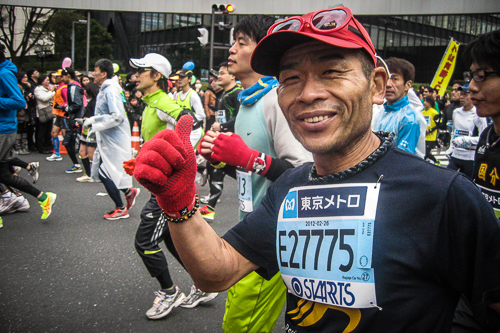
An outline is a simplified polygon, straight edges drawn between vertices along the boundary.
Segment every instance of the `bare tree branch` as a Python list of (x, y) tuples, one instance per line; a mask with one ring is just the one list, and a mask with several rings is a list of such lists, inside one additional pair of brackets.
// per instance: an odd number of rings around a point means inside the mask
[(0, 40), (4, 43), (8, 50), (14, 63), (22, 62), (30, 51), (37, 45), (39, 41), (45, 38), (49, 24), (56, 10), (52, 9), (23, 7), (22, 11), (24, 15), (24, 27), (22, 27), (23, 34), (22, 32), (21, 40), (17, 46), (15, 43), (15, 38), (16, 12), (16, 7), (1, 5), (0, 10), (2, 14), (0, 29), (2, 33)]

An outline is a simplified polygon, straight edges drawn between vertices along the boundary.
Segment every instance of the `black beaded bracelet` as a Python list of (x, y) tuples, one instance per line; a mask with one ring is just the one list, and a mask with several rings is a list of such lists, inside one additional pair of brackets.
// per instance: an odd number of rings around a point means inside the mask
[(174, 218), (169, 216), (166, 214), (164, 215), (166, 220), (169, 222), (176, 223), (180, 223), (185, 221), (193, 216), (198, 209), (200, 202), (198, 196), (194, 197), (196, 198), (195, 203), (193, 207), (189, 212), (184, 215), (183, 216)]

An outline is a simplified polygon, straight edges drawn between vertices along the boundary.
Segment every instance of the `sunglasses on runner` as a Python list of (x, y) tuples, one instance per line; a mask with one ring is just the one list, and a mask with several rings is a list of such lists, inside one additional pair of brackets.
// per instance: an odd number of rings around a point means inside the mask
[[(361, 24), (354, 18), (350, 9), (346, 7), (336, 7), (338, 8), (324, 9), (311, 14), (313, 15), (295, 16), (276, 23), (268, 29), (268, 34), (275, 33), (281, 31), (287, 31), (308, 32), (311, 30), (317, 33), (332, 37), (335, 32), (342, 33), (345, 28), (350, 32), (344, 31), (345, 35), (348, 36), (349, 32), (354, 34), (363, 40), (369, 48), (369, 54), (376, 54), (376, 51), (365, 29), (360, 27)], [(351, 21), (354, 25), (350, 25)]]

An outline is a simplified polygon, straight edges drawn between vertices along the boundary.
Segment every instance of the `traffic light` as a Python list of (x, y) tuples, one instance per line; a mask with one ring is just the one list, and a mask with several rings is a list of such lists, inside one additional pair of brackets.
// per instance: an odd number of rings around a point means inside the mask
[(233, 13), (235, 9), (234, 5), (230, 4), (213, 4), (212, 7), (212, 11), (214, 12), (218, 12), (226, 14), (231, 13)]
[(197, 37), (203, 47), (209, 43), (209, 33), (207, 29), (205, 28), (198, 28), (199, 34), (200, 32), (200, 37)]

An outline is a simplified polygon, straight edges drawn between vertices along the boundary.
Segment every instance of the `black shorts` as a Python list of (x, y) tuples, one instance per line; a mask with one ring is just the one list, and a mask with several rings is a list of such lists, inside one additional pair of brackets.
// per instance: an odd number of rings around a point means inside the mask
[(60, 116), (56, 116), (54, 123), (54, 126), (59, 127), (61, 129), (68, 129), (67, 125), (68, 119)]

